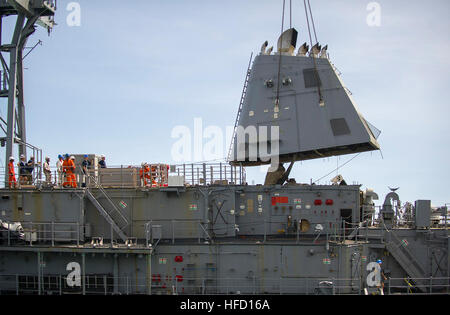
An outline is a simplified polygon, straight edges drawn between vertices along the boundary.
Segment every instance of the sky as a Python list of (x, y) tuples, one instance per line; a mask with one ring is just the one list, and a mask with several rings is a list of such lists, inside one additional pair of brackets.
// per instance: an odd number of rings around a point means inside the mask
[[(201, 118), (203, 127), (218, 126), (224, 131), (223, 158), (227, 153), (226, 128), (234, 125), (250, 54), (256, 54), (265, 40), (274, 45), (281, 31), (282, 0), (145, 0), (123, 1), (90, 0), (70, 1), (58, 0), (57, 25), (49, 37), (46, 30), (39, 27), (27, 43), (28, 48), (42, 41), (25, 60), (25, 98), (28, 142), (43, 149), (44, 156), (50, 156), (54, 165), (58, 154), (69, 153), (106, 154), (108, 165), (139, 165), (144, 162), (174, 164), (172, 149), (177, 140), (171, 136), (175, 126), (185, 126), (193, 131), (195, 118)], [(434, 0), (427, 2), (416, 0), (376, 1), (380, 8), (379, 25), (368, 24), (368, 18), (374, 11), (367, 0), (311, 0), (318, 40), (323, 45), (328, 44), (330, 59), (342, 73), (342, 78), (364, 117), (382, 132), (379, 140), (381, 151), (360, 154), (336, 172), (335, 168), (351, 159), (352, 155), (296, 163), (290, 175), (303, 184), (314, 181), (332, 172), (319, 182), (324, 183), (339, 173), (349, 183), (357, 183), (378, 193), (381, 205), (390, 187), (397, 187), (402, 202), (429, 199), (436, 207), (450, 202), (448, 190), (450, 148), (448, 138), (450, 133), (448, 97), (450, 61), (449, 56), (450, 4), (449, 0)], [(309, 41), (303, 1), (293, 0), (292, 24), (299, 32), (298, 44)], [(265, 174), (259, 167), (247, 168), (247, 181), (251, 184), (263, 183)], [(13, 18), (7, 18), (3, 25), (3, 41), (7, 41), (13, 30)], [(69, 3), (79, 4), (80, 26), (73, 25), (74, 6)], [(0, 115), (6, 117), (6, 100), (1, 100)], [(290, 18), (286, 14), (285, 27)], [(5, 155), (1, 150), (1, 163)]]

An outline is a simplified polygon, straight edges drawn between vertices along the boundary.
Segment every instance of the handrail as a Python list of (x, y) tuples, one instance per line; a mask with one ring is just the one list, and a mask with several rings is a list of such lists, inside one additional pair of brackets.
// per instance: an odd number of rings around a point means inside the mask
[[(126, 226), (130, 225), (128, 220), (116, 206), (115, 204), (108, 195), (107, 193), (99, 182), (93, 176), (89, 175), (87, 175), (91, 181), (92, 180), (95, 184), (95, 187), (99, 189), (113, 208), (120, 216), (122, 220), (126, 223), (122, 228), (121, 226), (122, 231)], [(86, 189), (90, 191), (90, 188), (88, 188)]]
[(399, 248), (408, 255), (410, 259), (412, 259), (416, 266), (423, 275), (425, 273), (424, 269), (417, 259), (416, 258), (406, 247), (401, 245), (402, 241), (402, 239), (401, 241), (393, 230), (391, 230), (389, 231), (383, 221), (383, 225), (385, 229), (390, 235), (394, 236), (396, 243), (394, 243), (397, 248)]
[[(186, 268), (185, 273), (197, 270), (203, 270), (207, 272), (201, 277), (187, 274), (175, 276), (168, 281), (163, 281), (156, 273), (148, 276), (113, 276), (109, 274), (102, 274), (80, 275), (80, 285), (72, 287), (67, 286), (68, 274), (41, 274), (37, 275), (33, 273), (21, 274), (0, 274), (0, 289), (10, 294), (43, 294), (50, 292), (54, 294), (77, 293), (85, 295), (96, 294), (110, 295), (115, 294), (186, 294), (193, 295), (226, 294), (246, 294), (250, 295), (279, 294), (307, 294), (344, 295), (359, 295), (364, 294), (364, 287), (352, 288), (352, 278), (310, 277), (306, 276), (298, 277), (282, 276), (278, 277), (259, 277), (255, 276), (239, 277), (216, 277), (217, 268), (203, 265), (194, 267), (194, 269)], [(450, 277), (434, 278), (430, 277), (422, 279), (430, 284), (429, 291), (424, 293), (414, 292), (410, 284), (403, 278), (389, 278), (387, 285), (382, 289), (384, 294), (407, 295), (448, 295), (450, 288)], [(185, 283), (191, 283), (187, 288)]]

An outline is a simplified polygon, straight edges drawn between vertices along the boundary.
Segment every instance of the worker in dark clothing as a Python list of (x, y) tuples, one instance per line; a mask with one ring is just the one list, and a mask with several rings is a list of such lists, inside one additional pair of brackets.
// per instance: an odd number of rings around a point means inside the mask
[(380, 268), (380, 277), (381, 277), (380, 281), (381, 291), (382, 289), (384, 293), (385, 290), (389, 290), (389, 284), (388, 279), (385, 273), (385, 271), (382, 266), (382, 260), (380, 259), (378, 259), (377, 262), (379, 264)]
[(28, 184), (32, 184), (33, 180), (32, 178), (32, 174), (34, 170), (35, 166), (35, 160), (33, 156), (32, 156), (28, 162), (27, 165), (27, 180)]
[(82, 162), (82, 168), (83, 178), (82, 187), (86, 187), (87, 179), (89, 175), (89, 170), (91, 166), (91, 163), (88, 158), (88, 155), (84, 155), (84, 159)]
[(19, 181), (21, 185), (26, 184), (27, 180), (27, 166), (25, 158), (24, 154), (20, 155), (20, 162), (18, 163), (19, 173)]
[(99, 162), (98, 163), (100, 168), (106, 168), (106, 164), (105, 157), (104, 155), (101, 155), (101, 158)]

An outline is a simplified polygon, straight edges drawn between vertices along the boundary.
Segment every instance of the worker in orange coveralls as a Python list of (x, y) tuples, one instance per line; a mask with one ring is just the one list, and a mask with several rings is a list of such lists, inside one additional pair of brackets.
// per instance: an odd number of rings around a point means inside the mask
[(72, 162), (73, 167), (72, 180), (72, 186), (73, 188), (77, 188), (77, 184), (76, 175), (74, 172), (76, 167), (75, 162), (75, 157), (73, 156), (72, 155), (70, 159)]
[(144, 186), (146, 186), (148, 185), (148, 181), (151, 179), (150, 174), (150, 168), (147, 163), (142, 163), (142, 167), (140, 171), (140, 177), (143, 182)]
[(9, 180), (9, 188), (16, 188), (17, 183), (16, 181), (14, 167), (14, 157), (10, 157), (9, 160), (8, 168)]
[(76, 181), (74, 181), (74, 175), (73, 173), (75, 169), (75, 165), (73, 160), (70, 158), (68, 154), (65, 154), (65, 159), (63, 163), (63, 172), (65, 175), (65, 180), (63, 184), (63, 187), (67, 188), (72, 187), (72, 188), (76, 188)]
[(158, 185), (156, 180), (158, 176), (157, 171), (157, 167), (154, 165), (152, 165), (151, 168), (151, 181), (152, 187), (157, 187), (157, 185)]

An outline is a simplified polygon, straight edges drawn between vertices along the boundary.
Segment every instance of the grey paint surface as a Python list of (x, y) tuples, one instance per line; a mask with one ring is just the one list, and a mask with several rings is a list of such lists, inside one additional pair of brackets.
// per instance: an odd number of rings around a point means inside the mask
[[(351, 236), (355, 226), (361, 225), (361, 204), (359, 186), (316, 186), (289, 185), (285, 186), (209, 186), (186, 188), (177, 192), (154, 189), (108, 189), (108, 195), (116, 203), (125, 202), (124, 212), (131, 222), (126, 232), (130, 239), (137, 238), (137, 242), (128, 247), (114, 234), (114, 244), (110, 244), (111, 229), (101, 215), (84, 195), (82, 190), (49, 190), (20, 192), (3, 189), (0, 208), (5, 210), (2, 221), (21, 221), (24, 226), (31, 223), (46, 223), (47, 229), (54, 223), (78, 222), (83, 232), (88, 224), (90, 233), (79, 233), (80, 240), (67, 242), (63, 234), (54, 233), (52, 239), (42, 231), (38, 231), (38, 240), (32, 244), (10, 240), (9, 246), (4, 238), (0, 253), (0, 291), (12, 293), (79, 292), (86, 294), (174, 294), (213, 294), (217, 293), (276, 294), (312, 294), (319, 290), (321, 280), (333, 282), (334, 293), (347, 294), (361, 294), (367, 285), (368, 263), (381, 259), (391, 278), (401, 279), (420, 269), (423, 277), (433, 276), (434, 286), (445, 285), (446, 280), (438, 277), (448, 277), (448, 241), (446, 229), (432, 229), (396, 228), (388, 231), (381, 227), (363, 227)], [(69, 272), (66, 268), (73, 261), (83, 267), (85, 277), (81, 287), (69, 287), (65, 285)], [(150, 240), (152, 247), (146, 246), (147, 236), (145, 225), (149, 221), (152, 226), (161, 226), (161, 236)], [(346, 235), (342, 233), (341, 209), (350, 209)], [(26, 288), (23, 284), (39, 280), (44, 285), (39, 292), (37, 285)], [(412, 258), (420, 268), (412, 269), (404, 259), (405, 255)], [(303, 232), (299, 223), (302, 219), (309, 221), (309, 229)], [(103, 237), (103, 245), (94, 246), (90, 241)], [(47, 284), (58, 278), (62, 286)], [(423, 289), (428, 290), (427, 283), (422, 283)], [(326, 200), (333, 200), (333, 204), (326, 204)], [(390, 250), (389, 243), (396, 247)]]
[[(281, 162), (300, 160), (367, 151), (379, 149), (379, 146), (367, 123), (357, 108), (351, 96), (344, 86), (333, 66), (327, 58), (315, 58), (304, 56), (281, 56), (281, 62), (279, 55), (268, 55), (260, 54), (255, 59), (252, 66), (247, 89), (238, 124), (244, 128), (265, 126), (269, 128), (273, 126), (279, 126), (279, 150)], [(232, 159), (233, 163), (241, 162), (245, 165), (256, 165), (261, 163), (259, 154), (256, 161), (252, 160), (249, 147), (259, 145), (255, 142), (251, 143), (248, 139), (243, 143), (238, 144), (238, 135), (235, 133)], [(314, 74), (315, 68), (320, 79), (320, 93), (324, 101), (324, 106), (319, 105), (319, 93)], [(236, 150), (246, 150), (246, 161), (240, 161)], [(278, 68), (281, 63), (281, 69), (280, 79), (278, 81)], [(279, 107), (276, 106), (277, 95), (279, 95)], [(268, 81), (273, 82), (272, 86), (267, 86)], [(283, 84), (287, 78), (290, 84)], [(271, 140), (269, 131), (268, 139)]]

